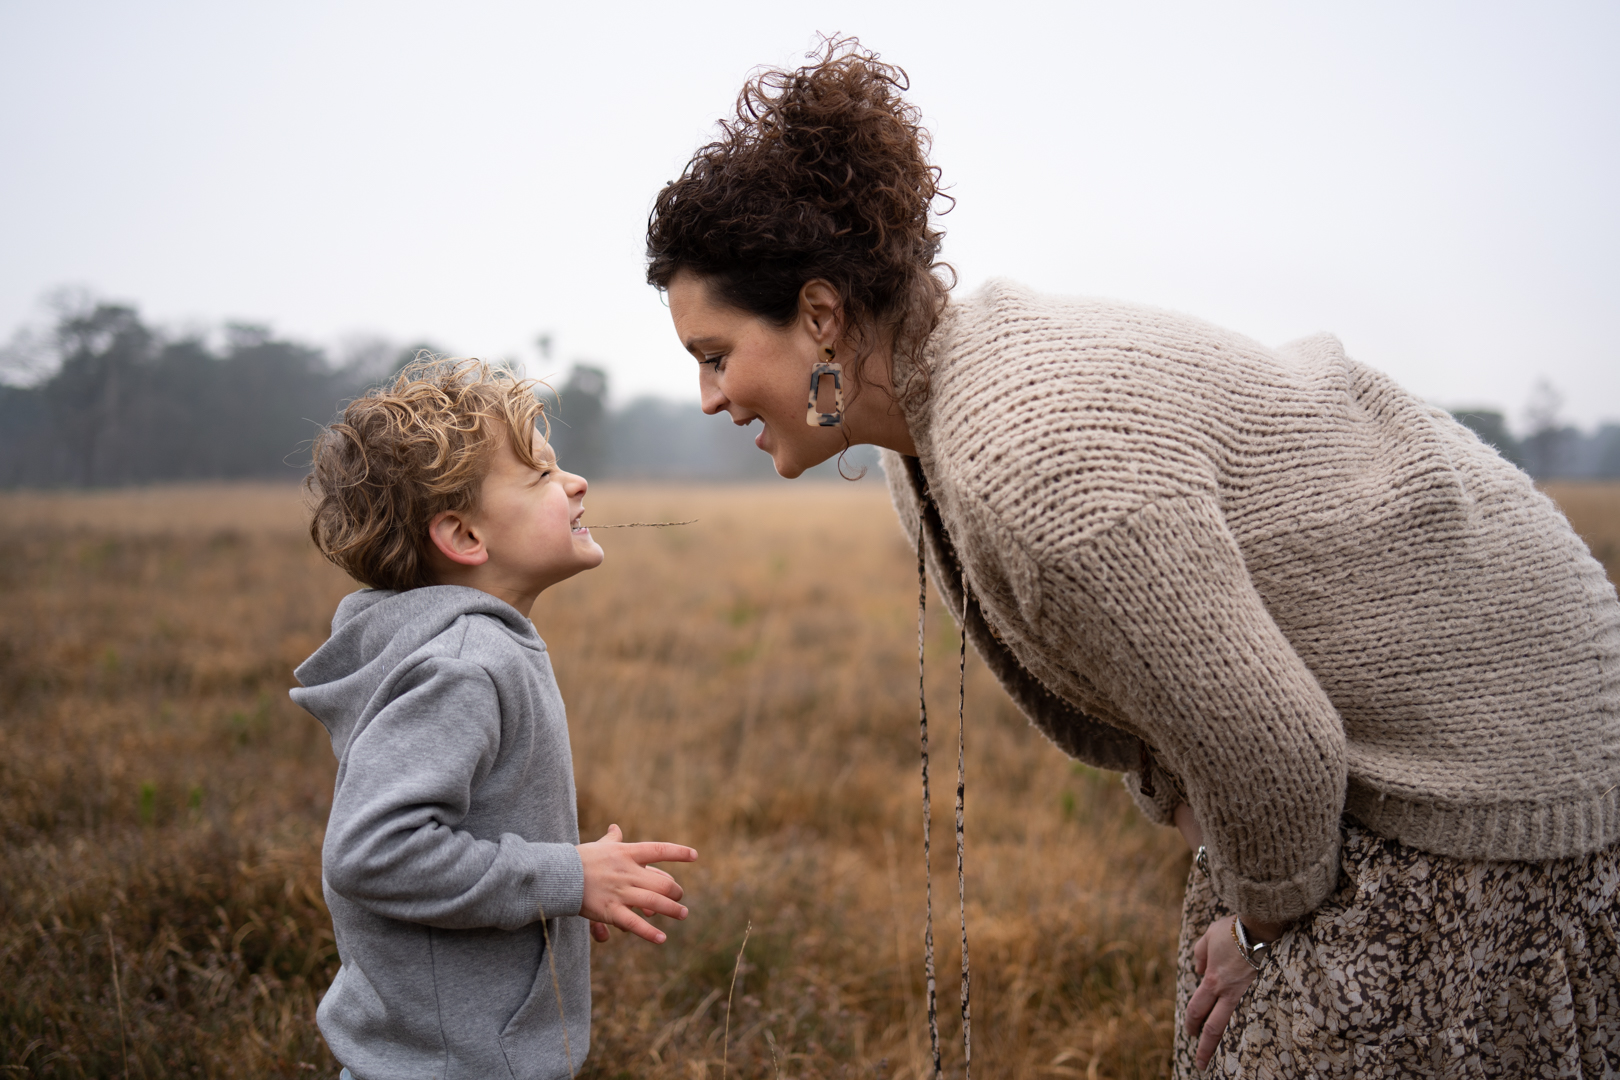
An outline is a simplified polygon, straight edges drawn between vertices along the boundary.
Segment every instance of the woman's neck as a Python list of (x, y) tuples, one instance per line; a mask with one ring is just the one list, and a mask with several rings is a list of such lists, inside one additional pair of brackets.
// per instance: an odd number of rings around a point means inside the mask
[(916, 456), (917, 450), (900, 404), (893, 390), (892, 365), (892, 342), (885, 341), (864, 359), (860, 390), (849, 401), (844, 420), (844, 426), (852, 444), (870, 444), (908, 456)]

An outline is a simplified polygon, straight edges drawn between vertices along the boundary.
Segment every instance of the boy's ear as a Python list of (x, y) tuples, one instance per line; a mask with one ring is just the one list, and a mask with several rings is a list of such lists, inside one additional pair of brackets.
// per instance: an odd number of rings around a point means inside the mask
[(461, 512), (454, 511), (443, 511), (436, 515), (429, 524), (429, 536), (439, 552), (454, 563), (467, 566), (480, 566), (488, 560), (489, 554), (478, 531)]

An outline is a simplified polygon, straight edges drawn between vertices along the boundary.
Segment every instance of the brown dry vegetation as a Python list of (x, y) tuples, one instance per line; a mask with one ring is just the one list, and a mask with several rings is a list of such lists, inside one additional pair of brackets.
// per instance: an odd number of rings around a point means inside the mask
[[(294, 491), (235, 486), (72, 496), (0, 495), (0, 829), (0, 1065), (16, 1076), (332, 1076), (337, 1069), (313, 1025), (314, 1006), (337, 964), (319, 885), (319, 845), (335, 765), (322, 729), (285, 699), (291, 668), (320, 642), (333, 606), (350, 585), (310, 551)], [(914, 567), (878, 484), (714, 489), (598, 489), (590, 499), (593, 520), (702, 519), (686, 529), (603, 532), (609, 563), (543, 597), (535, 612), (569, 705), (584, 828), (693, 842), (703, 861), (682, 871), (693, 913), (661, 949), (620, 935), (595, 951), (593, 1077), (719, 1077), (723, 1055), (739, 1077), (922, 1076), (923, 1060), (920, 822), (916, 743)], [(1073, 766), (1028, 728), (981, 667), (970, 662), (968, 684), (969, 914), (974, 975), (974, 1068), (982, 1077), (1161, 1076), (1169, 1054), (1175, 914), (1188, 858), (1175, 835), (1142, 822), (1114, 778)], [(936, 907), (942, 1025), (951, 1063), (960, 1068), (949, 776), (936, 787)], [(1620, 543), (1620, 486), (1555, 489), (1614, 576)], [(935, 607), (929, 635), (935, 745), (954, 739), (955, 632)], [(749, 936), (726, 1034), (726, 997), (744, 930)]]

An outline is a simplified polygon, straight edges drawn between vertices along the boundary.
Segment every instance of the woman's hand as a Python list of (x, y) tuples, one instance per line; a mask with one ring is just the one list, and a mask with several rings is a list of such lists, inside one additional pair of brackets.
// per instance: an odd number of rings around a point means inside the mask
[[(1195, 971), (1201, 981), (1188, 1004), (1184, 1022), (1187, 1035), (1198, 1038), (1195, 1063), (1201, 1072), (1206, 1068), (1238, 1003), (1257, 974), (1256, 970), (1242, 955), (1233, 932), (1235, 917), (1229, 916), (1213, 922), (1194, 946)], [(1174, 822), (1190, 848), (1195, 851), (1204, 843), (1201, 828), (1190, 806), (1183, 802), (1174, 811)], [(1245, 921), (1244, 928), (1249, 938), (1269, 944), (1276, 941), (1289, 927), (1285, 924), (1271, 924)]]
[(1233, 936), (1233, 915), (1213, 922), (1194, 946), (1195, 971), (1202, 978), (1188, 1004), (1184, 1023), (1187, 1036), (1197, 1038), (1196, 1065), (1201, 1072), (1206, 1068), (1237, 1005), (1256, 975), (1256, 971), (1243, 956)]
[[(1234, 915), (1213, 922), (1194, 946), (1195, 971), (1202, 979), (1188, 1004), (1185, 1019), (1185, 1030), (1190, 1037), (1197, 1037), (1196, 1064), (1200, 1072), (1206, 1068), (1241, 998), (1255, 978), (1258, 971), (1242, 956), (1233, 932)], [(1272, 944), (1286, 932), (1287, 925), (1244, 922), (1244, 930), (1251, 939)]]
[(655, 842), (624, 844), (620, 827), (612, 824), (605, 835), (596, 842), (577, 845), (584, 872), (584, 893), (580, 913), (592, 922), (591, 936), (599, 941), (606, 940), (610, 924), (654, 943), (663, 943), (667, 936), (635, 913), (637, 907), (646, 915), (657, 913), (680, 919), (687, 918), (687, 908), (678, 902), (684, 896), (681, 887), (667, 872), (647, 864), (666, 861), (695, 861), (697, 852), (683, 845)]

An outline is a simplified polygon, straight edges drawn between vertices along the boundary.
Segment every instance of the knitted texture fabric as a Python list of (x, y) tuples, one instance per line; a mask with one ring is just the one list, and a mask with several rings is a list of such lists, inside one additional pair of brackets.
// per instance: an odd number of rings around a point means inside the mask
[[(1043, 298), (995, 283), (974, 298), (953, 301), (923, 353), (929, 392), (904, 413), (919, 456), (883, 455), (892, 498), (910, 539), (923, 527), (933, 579), (993, 672), (1034, 723), (1066, 752), (1098, 767), (1127, 772), (1127, 785), (1151, 819), (1168, 825), (1177, 802), (1189, 802), (1204, 831), (1215, 889), (1230, 907), (1254, 921), (1285, 922), (1314, 909), (1335, 887), (1341, 814), (1421, 850), (1468, 859), (1550, 860), (1589, 852), (1620, 840), (1620, 605), (1602, 569), (1549, 498), (1468, 430), (1318, 335), (1274, 350), (1187, 317), (1124, 304)], [(960, 577), (964, 568), (973, 594), (964, 613)]]

